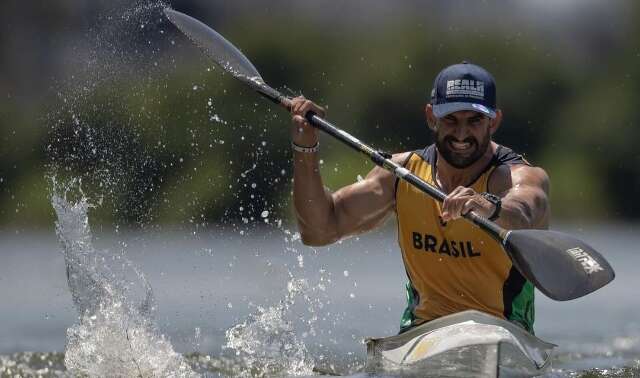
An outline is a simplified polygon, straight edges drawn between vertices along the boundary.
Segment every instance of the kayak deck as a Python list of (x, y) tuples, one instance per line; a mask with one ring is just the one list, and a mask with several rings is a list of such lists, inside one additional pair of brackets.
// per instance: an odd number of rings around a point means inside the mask
[(474, 310), (470, 310), (446, 316), (417, 326), (402, 334), (383, 338), (370, 338), (366, 340), (367, 348), (367, 358), (366, 371), (376, 373), (382, 372), (421, 376), (490, 377), (508, 377), (534, 376), (543, 374), (550, 368), (551, 352), (555, 345), (542, 341), (517, 325), (505, 320)]

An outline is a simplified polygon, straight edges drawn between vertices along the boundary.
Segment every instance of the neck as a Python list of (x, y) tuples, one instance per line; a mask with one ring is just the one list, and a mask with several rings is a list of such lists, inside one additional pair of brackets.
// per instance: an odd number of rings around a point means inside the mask
[(476, 162), (465, 168), (457, 168), (451, 165), (441, 156), (439, 150), (437, 153), (436, 172), (435, 179), (437, 183), (445, 193), (449, 193), (458, 186), (466, 186), (470, 185), (472, 180), (479, 176), (493, 157), (497, 144), (492, 141), (486, 151)]

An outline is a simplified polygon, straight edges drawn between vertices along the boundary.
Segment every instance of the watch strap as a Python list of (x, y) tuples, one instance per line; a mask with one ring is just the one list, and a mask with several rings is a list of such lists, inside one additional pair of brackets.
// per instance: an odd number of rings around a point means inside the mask
[(491, 193), (485, 192), (481, 193), (481, 194), (485, 199), (495, 205), (495, 209), (493, 213), (489, 218), (488, 216), (488, 220), (492, 221), (496, 220), (499, 216), (501, 211), (501, 198), (498, 196)]

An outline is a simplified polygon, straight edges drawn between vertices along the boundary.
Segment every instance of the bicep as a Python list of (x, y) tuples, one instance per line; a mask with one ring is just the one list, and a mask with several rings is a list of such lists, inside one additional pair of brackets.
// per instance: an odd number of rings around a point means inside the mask
[(510, 174), (511, 186), (502, 195), (506, 201), (510, 200), (520, 204), (527, 214), (531, 219), (532, 224), (536, 226), (543, 226), (547, 224), (549, 209), (548, 199), (549, 187), (549, 178), (545, 171), (541, 168), (522, 165), (511, 167)]
[(336, 224), (340, 237), (343, 237), (363, 232), (373, 228), (382, 222), (393, 208), (394, 201), (392, 186), (388, 188), (388, 183), (387, 172), (376, 172), (382, 168), (375, 167), (365, 179), (341, 189), (333, 195), (334, 197)]
[[(375, 167), (369, 173), (365, 179), (343, 188), (333, 194), (338, 235), (343, 237), (371, 230), (383, 222), (393, 210), (395, 205), (395, 176), (381, 167)], [(397, 161), (402, 159), (404, 155), (397, 155), (393, 160)]]

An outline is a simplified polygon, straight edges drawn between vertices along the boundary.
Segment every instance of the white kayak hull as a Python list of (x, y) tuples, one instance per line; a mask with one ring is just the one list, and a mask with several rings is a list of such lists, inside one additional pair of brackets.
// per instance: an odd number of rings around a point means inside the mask
[(413, 328), (402, 334), (384, 338), (367, 338), (367, 360), (366, 371), (374, 373), (399, 373), (403, 375), (427, 376), (476, 377), (529, 377), (543, 374), (549, 370), (551, 365), (551, 352), (555, 345), (542, 341), (529, 333), (519, 326), (508, 321), (477, 311), (465, 311), (437, 319)]

